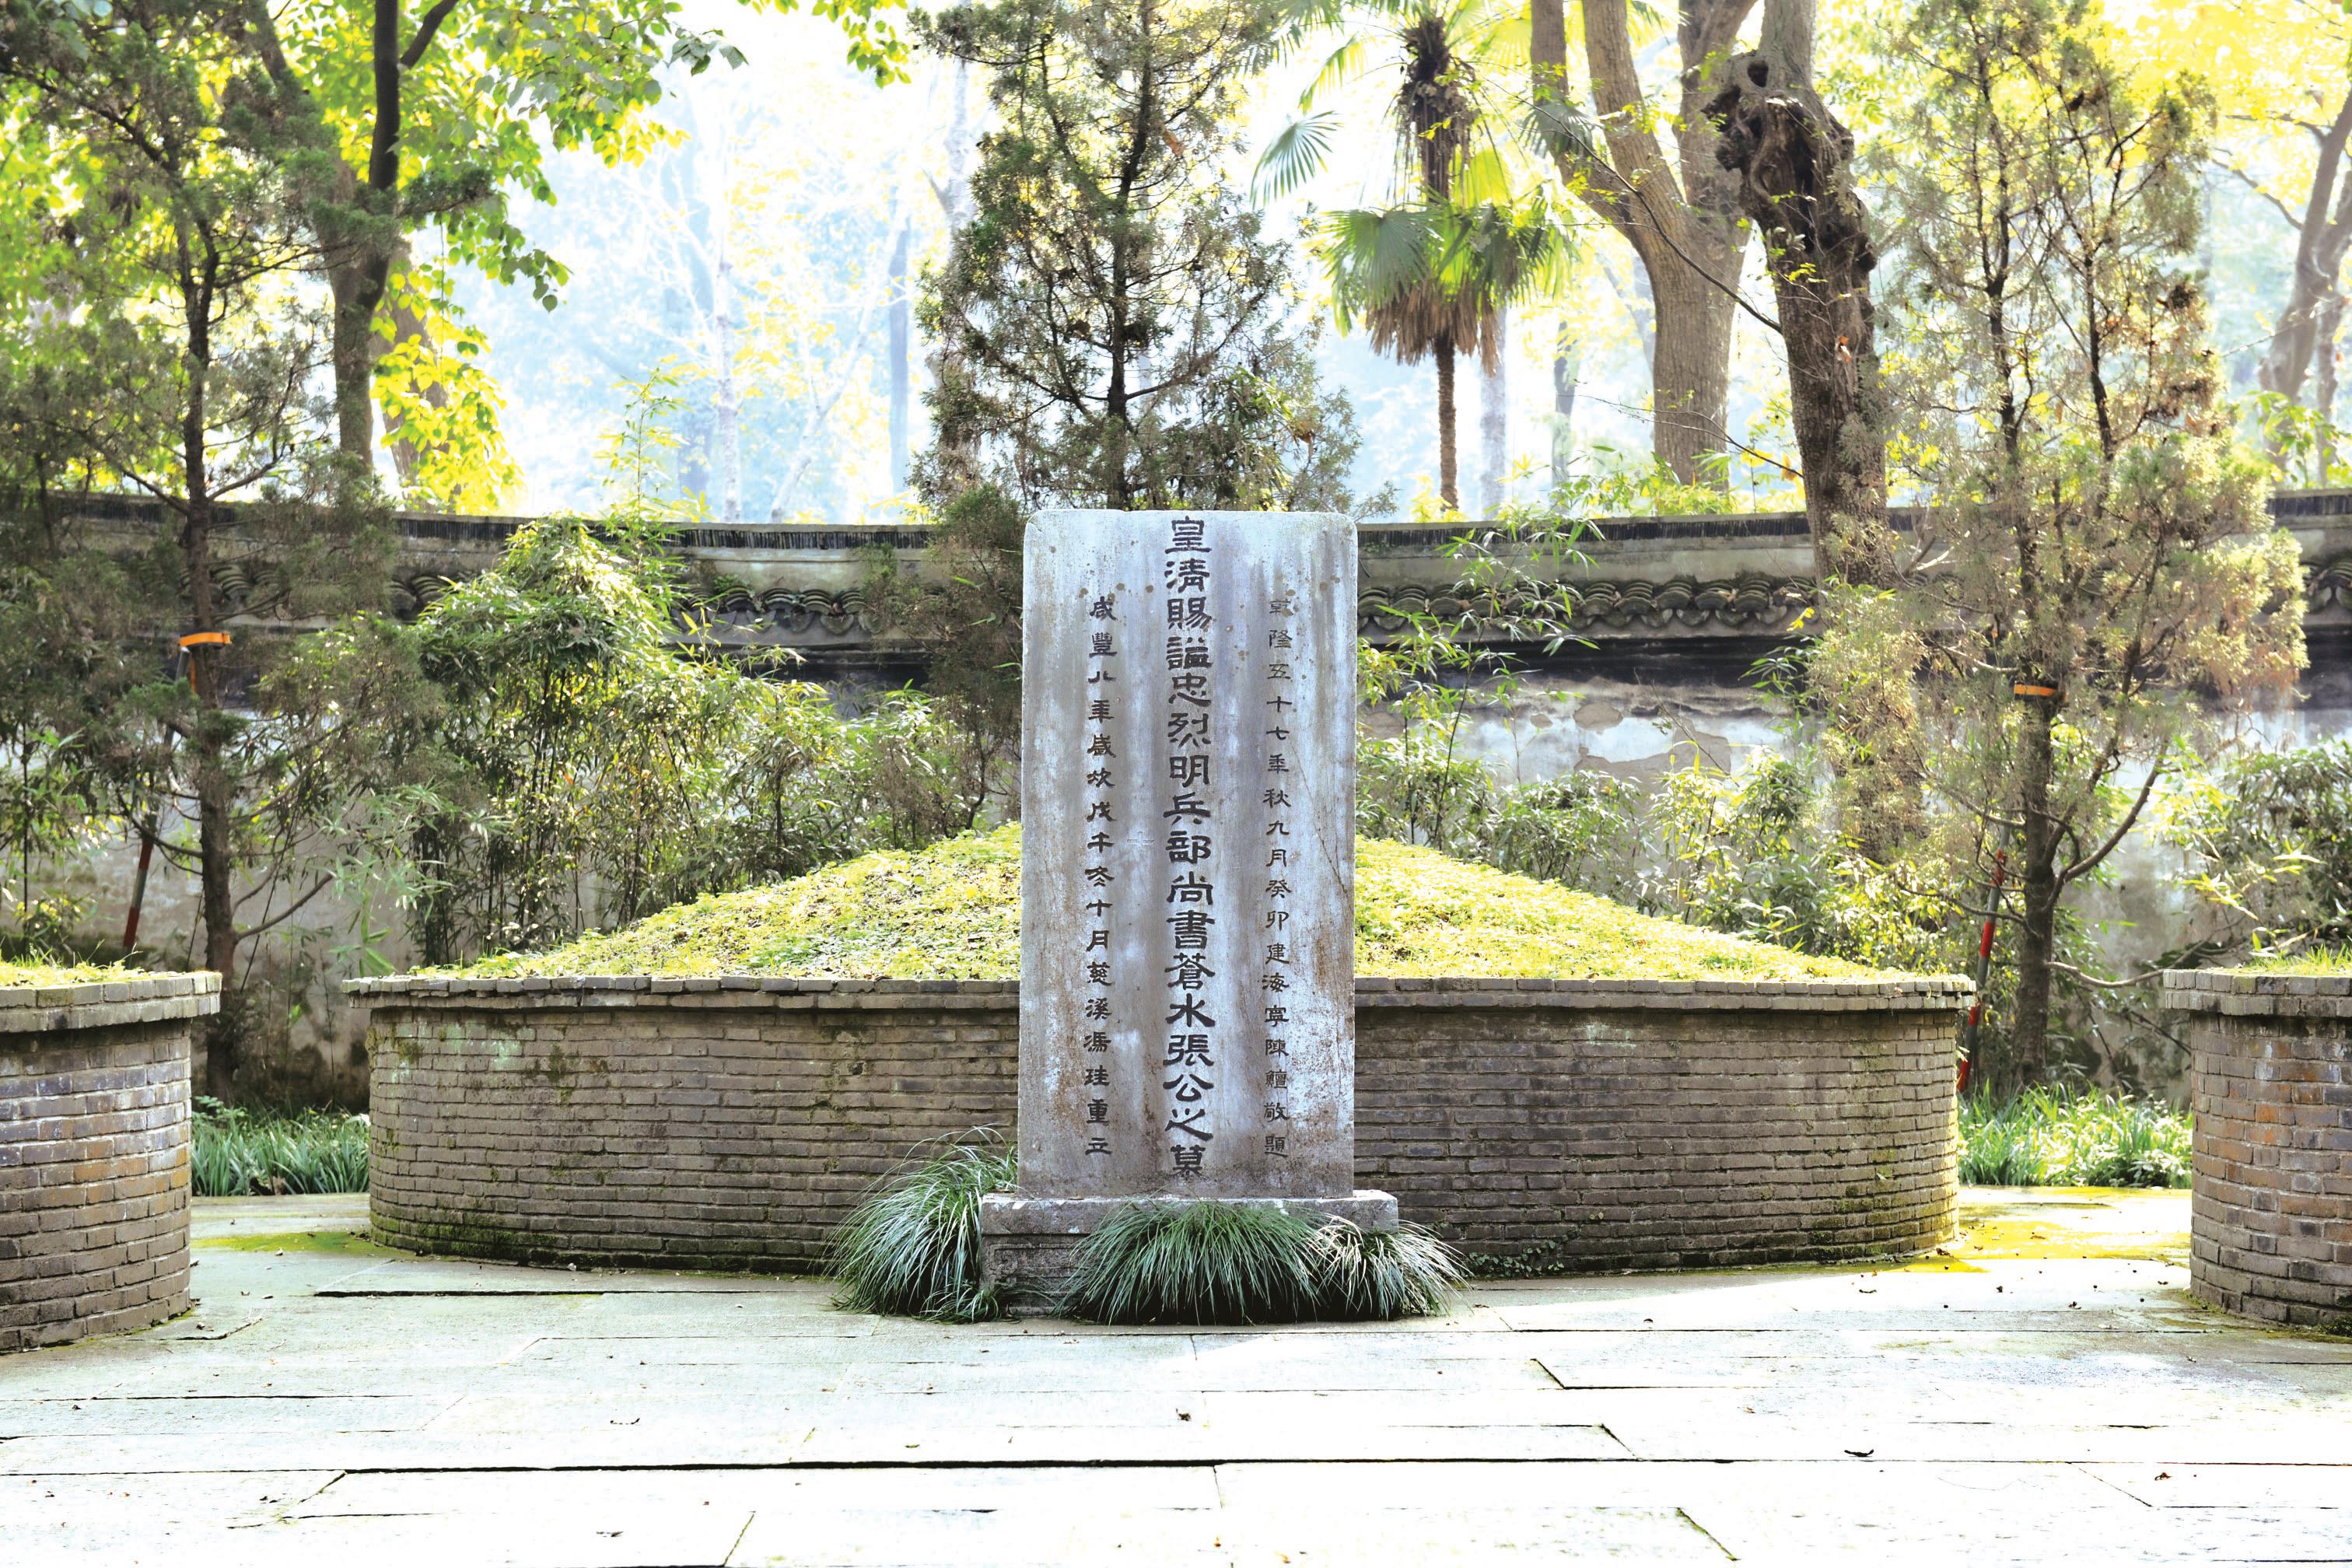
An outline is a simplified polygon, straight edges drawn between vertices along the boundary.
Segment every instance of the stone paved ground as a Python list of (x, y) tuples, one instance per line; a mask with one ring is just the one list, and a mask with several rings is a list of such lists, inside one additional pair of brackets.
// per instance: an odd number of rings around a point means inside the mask
[(538, 1270), (417, 1259), (369, 1247), (358, 1199), (200, 1204), (196, 1312), (148, 1333), (0, 1359), (0, 1564), (359, 1565), (839, 1563), (1355, 1563), (1617, 1556), (1664, 1561), (2352, 1562), (2352, 1342), (2244, 1328), (2200, 1309), (2186, 1295), (2180, 1195), (1976, 1194), (1965, 1242), (1947, 1257), (1896, 1269), (1815, 1268), (1481, 1285), (1452, 1318), (1406, 1326), (1202, 1332), (1093, 1330), (1044, 1322), (955, 1330), (835, 1313), (816, 1282)]

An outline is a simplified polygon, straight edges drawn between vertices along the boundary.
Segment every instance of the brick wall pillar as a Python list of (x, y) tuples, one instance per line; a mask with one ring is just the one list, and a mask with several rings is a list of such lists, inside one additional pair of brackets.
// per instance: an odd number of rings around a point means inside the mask
[(0, 988), (0, 1352), (149, 1326), (189, 1306), (190, 1063), (193, 1020), (217, 1010), (217, 975), (200, 973), (37, 988)]
[(2272, 1322), (2352, 1330), (2352, 978), (2175, 971), (2163, 976), (2165, 1000), (2188, 1016), (2195, 1128), (2191, 1210), (2191, 1289), (2197, 1295), (2227, 1310)]

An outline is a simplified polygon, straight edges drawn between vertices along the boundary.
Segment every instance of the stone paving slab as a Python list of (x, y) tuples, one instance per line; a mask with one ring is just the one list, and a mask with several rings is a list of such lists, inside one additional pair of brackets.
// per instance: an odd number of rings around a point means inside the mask
[(1801, 1268), (1486, 1284), (1444, 1320), (1275, 1330), (1111, 1330), (1048, 1321), (952, 1328), (837, 1313), (823, 1282), (522, 1268), (415, 1259), (368, 1246), (354, 1201), (274, 1199), (198, 1205), (198, 1309), (151, 1332), (0, 1359), (0, 1564), (604, 1565), (1381, 1563), (1504, 1561), (2352, 1562), (2352, 1342), (2256, 1330), (2201, 1309), (2184, 1291), (2179, 1194), (1972, 1194), (1968, 1234), (1942, 1256), (1901, 1268)]

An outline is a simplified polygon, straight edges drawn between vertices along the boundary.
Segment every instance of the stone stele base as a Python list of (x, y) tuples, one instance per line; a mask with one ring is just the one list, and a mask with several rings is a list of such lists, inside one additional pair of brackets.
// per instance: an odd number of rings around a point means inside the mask
[[(1183, 1197), (1035, 1197), (1014, 1193), (987, 1194), (981, 1200), (980, 1222), (984, 1275), (1003, 1290), (1007, 1303), (1017, 1315), (1047, 1311), (1066, 1283), (1081, 1243), (1116, 1212), (1137, 1202), (1195, 1203)], [(1393, 1231), (1399, 1224), (1397, 1200), (1389, 1193), (1359, 1189), (1347, 1198), (1249, 1197), (1214, 1200), (1241, 1205), (1276, 1207), (1317, 1221), (1343, 1217), (1368, 1231)]]

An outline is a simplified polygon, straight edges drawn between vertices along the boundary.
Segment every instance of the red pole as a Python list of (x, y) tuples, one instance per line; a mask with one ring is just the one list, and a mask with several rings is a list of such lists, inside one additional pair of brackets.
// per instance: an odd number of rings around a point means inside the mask
[[(151, 868), (154, 842), (160, 829), (162, 803), (160, 795), (149, 816), (142, 833), (133, 887), (126, 916), (122, 944), (126, 953), (135, 949)], [(231, 634), (224, 632), (192, 633), (178, 639), (178, 651), (173, 657), (173, 679), (176, 683), (186, 660), (186, 649), (197, 645), (229, 646)], [(167, 747), (173, 738), (167, 726), (163, 733)]]
[(136, 949), (144, 897), (152, 863), (154, 834), (161, 823), (152, 814), (142, 836), (140, 852), (122, 939), (122, 946), (127, 953)]
[(1999, 894), (2006, 877), (2006, 850), (1997, 851), (1990, 884), (1988, 907), (1982, 928), (1975, 976), (1975, 997), (1964, 1026), (1962, 1047), (1956, 1091), (1965, 1093), (1969, 1083), (1973, 1052), (1985, 1006), (1985, 996), (1995, 931)]

